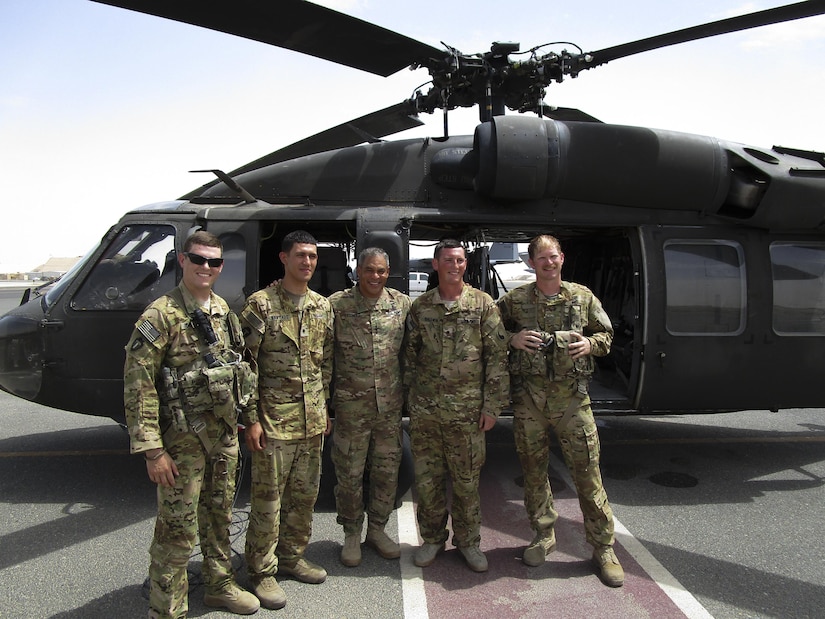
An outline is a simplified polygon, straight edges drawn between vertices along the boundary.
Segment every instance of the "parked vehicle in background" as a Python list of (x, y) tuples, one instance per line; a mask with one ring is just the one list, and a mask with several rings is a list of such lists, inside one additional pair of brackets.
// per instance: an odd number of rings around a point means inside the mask
[(409, 272), (409, 293), (411, 297), (415, 297), (426, 291), (429, 277), (427, 273), (419, 272)]

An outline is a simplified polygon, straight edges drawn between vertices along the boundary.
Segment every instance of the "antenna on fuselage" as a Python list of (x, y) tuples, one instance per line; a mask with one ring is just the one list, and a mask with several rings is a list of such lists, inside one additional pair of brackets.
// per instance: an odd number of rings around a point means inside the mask
[(213, 173), (231, 189), (237, 193), (243, 199), (245, 203), (256, 203), (257, 199), (227, 174), (221, 170), (217, 169), (210, 169), (208, 170), (192, 170), (191, 173)]

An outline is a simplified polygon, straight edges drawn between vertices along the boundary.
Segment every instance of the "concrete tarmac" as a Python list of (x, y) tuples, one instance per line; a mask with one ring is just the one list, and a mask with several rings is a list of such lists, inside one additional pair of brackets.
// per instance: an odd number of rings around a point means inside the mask
[[(342, 536), (327, 489), (317, 505), (308, 557), (328, 568), (328, 582), (314, 586), (283, 578), (289, 601), (285, 611), (261, 611), (259, 615), (314, 619), (350, 618), (587, 617), (600, 613), (620, 617), (818, 617), (825, 604), (825, 547), (817, 532), (825, 491), (825, 428), (821, 410), (663, 418), (600, 418), (605, 483), (618, 521), (617, 553), (627, 573), (623, 589), (606, 588), (594, 574), (576, 498), (557, 458), (550, 473), (560, 517), (557, 549), (540, 568), (524, 567), (519, 557), (531, 537), (521, 505), (520, 470), (513, 450), (510, 420), (503, 420), (488, 437), (489, 453), (482, 480), (483, 512), (482, 548), (487, 552), (491, 569), (485, 574), (472, 573), (452, 546), (431, 566), (420, 570), (411, 563), (417, 539), (412, 496), (407, 496), (390, 520), (389, 533), (403, 540), (401, 561), (386, 561), (365, 546), (362, 566), (346, 569), (338, 560)], [(153, 485), (146, 479), (143, 461), (128, 454), (126, 433), (112, 421), (49, 409), (0, 394), (0, 617), (130, 618), (146, 616), (145, 578), (155, 509)], [(233, 533), (236, 566), (244, 583), (242, 550), (248, 512), (248, 480), (237, 501)], [(204, 607), (198, 552), (191, 560), (190, 616), (229, 617)]]
[[(55, 617), (100, 618), (145, 616), (147, 601), (143, 584), (155, 510), (153, 486), (146, 478), (142, 459), (128, 455), (126, 432), (114, 422), (39, 407), (0, 393), (0, 415), (3, 421), (0, 433), (0, 571), (0, 617)], [(389, 532), (395, 538), (402, 528), (403, 555), (400, 561), (387, 561), (365, 546), (362, 566), (347, 569), (338, 560), (342, 538), (328, 491), (318, 502), (308, 558), (326, 567), (330, 576), (324, 585), (308, 585), (286, 578), (281, 581), (290, 601), (280, 616), (313, 618), (476, 617), (491, 612), (497, 617), (587, 616), (597, 607), (613, 608), (622, 616), (685, 616), (620, 545), (619, 555), (629, 575), (622, 589), (609, 589), (598, 580), (589, 561), (590, 550), (584, 542), (581, 519), (574, 493), (556, 472), (557, 504), (562, 517), (558, 526), (559, 548), (541, 568), (526, 568), (519, 557), (531, 534), (523, 515), (519, 474), (508, 420), (489, 435), (490, 453), (482, 484), (484, 524), (482, 539), (492, 567), (486, 574), (472, 573), (452, 546), (428, 569), (414, 567), (411, 555), (419, 542), (415, 528), (413, 498), (409, 493), (390, 521)], [(248, 509), (248, 478), (238, 499), (233, 526), (233, 546), (240, 582), (247, 585), (242, 556)], [(198, 550), (190, 562), (190, 616), (224, 617), (228, 614), (204, 608)], [(260, 614), (276, 616), (273, 611), (262, 610)]]
[[(388, 531), (402, 541), (401, 561), (386, 561), (365, 546), (362, 566), (347, 569), (337, 560), (343, 535), (335, 520), (328, 476), (316, 509), (313, 537), (306, 555), (329, 570), (327, 583), (310, 586), (287, 578), (281, 581), (289, 600), (284, 611), (261, 610), (257, 616), (320, 619), (527, 617), (715, 617), (719, 619), (821, 617), (825, 602), (825, 536), (820, 535), (820, 516), (825, 499), (825, 409), (793, 410), (771, 413), (766, 411), (661, 417), (599, 417), (602, 448), (602, 474), (617, 520), (617, 553), (627, 573), (624, 588), (605, 588), (593, 571), (576, 498), (557, 452), (550, 473), (559, 514), (557, 551), (539, 568), (524, 567), (519, 556), (532, 536), (523, 513), (520, 469), (513, 449), (511, 422), (504, 418), (488, 436), (488, 458), (482, 476), (483, 520), (482, 543), (491, 567), (485, 574), (472, 573), (452, 546), (431, 566), (420, 570), (411, 563), (417, 541), (413, 495), (407, 495), (390, 520)], [(114, 421), (44, 408), (0, 392), (0, 618), (39, 617), (79, 618), (146, 617), (145, 581), (155, 509), (154, 490), (140, 458), (129, 455), (127, 434)], [(243, 585), (243, 542), (248, 514), (248, 478), (237, 500), (233, 528), (234, 561)], [(198, 551), (190, 561), (190, 617), (231, 617), (204, 607)]]

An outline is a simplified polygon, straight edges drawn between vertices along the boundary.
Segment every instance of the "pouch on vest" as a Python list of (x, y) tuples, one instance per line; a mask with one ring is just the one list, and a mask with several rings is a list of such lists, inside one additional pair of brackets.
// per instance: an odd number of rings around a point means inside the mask
[(510, 349), (508, 364), (510, 374), (525, 376), (548, 376), (547, 356), (543, 350), (537, 351), (531, 351), (516, 349)]
[(552, 370), (554, 380), (561, 380), (574, 379), (588, 377), (593, 374), (594, 366), (591, 354), (575, 360), (569, 355), (569, 346), (571, 339), (571, 331), (556, 331), (554, 334), (555, 341), (550, 354), (551, 358)]
[(524, 350), (513, 348), (510, 349), (508, 359), (509, 372), (514, 375), (529, 376), (539, 376), (546, 377), (551, 376), (548, 357), (552, 354), (552, 342), (553, 336), (545, 332), (540, 332), (542, 340), (546, 345), (537, 350)]
[(211, 412), (217, 419), (224, 419), (231, 425), (235, 424), (237, 418), (233, 393), (234, 372), (232, 366), (219, 366), (214, 368), (201, 368), (189, 371), (179, 377), (180, 387), (183, 391), (187, 408), (187, 414), (197, 415)]
[(237, 386), (237, 402), (239, 406), (244, 407), (248, 405), (250, 401), (257, 392), (258, 386), (257, 374), (249, 363), (245, 361), (241, 361), (236, 364), (237, 378), (236, 384)]
[(213, 411), (216, 418), (222, 419), (232, 426), (237, 423), (237, 410), (235, 406), (235, 395), (234, 391), (235, 373), (233, 366), (219, 366), (210, 368), (205, 368), (201, 371), (206, 376), (208, 389), (212, 399)]

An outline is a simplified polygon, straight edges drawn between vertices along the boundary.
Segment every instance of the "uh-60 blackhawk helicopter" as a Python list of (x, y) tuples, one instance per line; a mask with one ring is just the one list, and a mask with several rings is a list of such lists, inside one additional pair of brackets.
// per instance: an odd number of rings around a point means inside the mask
[[(487, 252), (490, 242), (524, 243), (538, 233), (551, 232), (561, 239), (566, 255), (565, 278), (588, 285), (600, 297), (616, 328), (612, 353), (600, 361), (590, 390), (595, 411), (657, 413), (825, 406), (825, 393), (820, 382), (825, 361), (825, 154), (784, 147), (763, 148), (671, 131), (606, 124), (578, 110), (546, 106), (545, 89), (553, 83), (631, 55), (702, 38), (825, 13), (825, 1), (801, 2), (591, 52), (550, 51), (540, 46), (519, 54), (518, 43), (493, 43), (489, 51), (467, 55), (447, 46), (443, 50), (321, 6), (298, 0), (213, 2), (193, 0), (104, 0), (108, 4), (218, 30), (385, 76), (411, 65), (430, 72), (431, 87), (408, 100), (308, 138), (234, 170), (176, 200), (145, 206), (127, 213), (73, 269), (52, 286), (25, 296), (22, 305), (0, 318), (0, 387), (14, 395), (57, 408), (122, 419), (123, 347), (142, 308), (180, 281), (176, 255), (191, 230), (202, 227), (221, 236), (226, 264), (216, 289), (237, 311), (249, 294), (281, 276), (277, 255), (284, 234), (306, 228), (321, 242), (319, 268), (310, 286), (325, 295), (351, 284), (347, 271), (360, 248), (379, 245), (391, 256), (390, 286), (407, 291), (411, 243), (458, 237), (470, 251), (469, 281), (498, 297), (505, 289)], [(444, 110), (444, 136), (384, 142), (381, 138), (421, 123), (417, 114)], [(478, 105), (481, 119), (472, 136), (449, 136), (448, 110)]]

